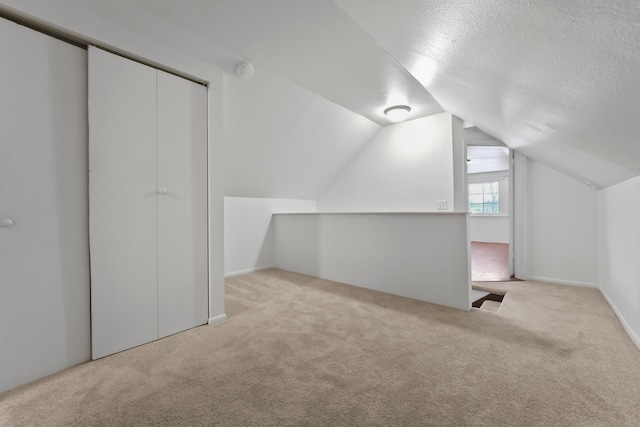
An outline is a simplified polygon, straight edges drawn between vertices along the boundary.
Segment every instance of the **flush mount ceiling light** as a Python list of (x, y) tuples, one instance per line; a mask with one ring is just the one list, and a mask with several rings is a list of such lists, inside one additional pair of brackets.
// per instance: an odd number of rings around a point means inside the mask
[(405, 120), (411, 110), (410, 106), (404, 105), (398, 105), (389, 107), (384, 110), (384, 114), (393, 122), (399, 122)]

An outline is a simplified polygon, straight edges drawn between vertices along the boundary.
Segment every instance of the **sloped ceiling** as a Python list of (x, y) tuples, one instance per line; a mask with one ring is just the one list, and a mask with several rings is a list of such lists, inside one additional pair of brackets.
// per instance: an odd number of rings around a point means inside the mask
[(509, 151), (507, 147), (489, 146), (467, 146), (467, 174), (503, 171), (509, 171)]
[(205, 39), (210, 40), (231, 51), (242, 55), (260, 66), (265, 67), (298, 84), (381, 125), (392, 123), (383, 113), (384, 107), (403, 103), (412, 106), (410, 119), (442, 112), (442, 108), (416, 79), (338, 6), (332, 0), (180, 0), (129, 0), (133, 3), (186, 28)]
[(540, 1), (500, 0), (481, 2), (429, 0), (235, 0), (205, 1), (133, 0), (133, 2), (269, 69), (330, 100), (383, 125), (387, 124), (380, 111), (389, 104), (407, 102), (414, 108), (414, 117), (438, 112), (441, 107), (527, 155), (576, 178), (604, 188), (640, 173), (640, 71), (640, 3), (627, 0)]
[(581, 180), (605, 187), (640, 173), (640, 27), (640, 2), (624, 0), (540, 1), (506, 0), (467, 2), (396, 0), (392, 2), (379, 0), (335, 0), (339, 5), (428, 89), (444, 109), (475, 125), (508, 145)]
[[(198, 56), (211, 49), (211, 62), (229, 72), (230, 63), (242, 57), (265, 69), (383, 126), (389, 123), (381, 111), (390, 104), (409, 103), (414, 118), (447, 110), (504, 143), (566, 174), (602, 188), (640, 174), (640, 29), (640, 2), (627, 0), (537, 1), (522, 0), (464, 1), (422, 0), (186, 0), (66, 0), (64, 4), (72, 3), (134, 31), (149, 31), (149, 37), (178, 46), (188, 40), (199, 45)], [(222, 50), (230, 51), (233, 58), (221, 55)], [(167, 33), (157, 32), (162, 26)]]

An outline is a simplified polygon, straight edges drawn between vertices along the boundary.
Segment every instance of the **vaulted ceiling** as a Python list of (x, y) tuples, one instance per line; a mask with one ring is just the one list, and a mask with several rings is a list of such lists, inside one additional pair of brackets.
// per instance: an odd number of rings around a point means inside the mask
[[(604, 188), (640, 173), (640, 2), (628, 0), (503, 0), (481, 1), (410, 0), (183, 0), (179, 2), (168, 0), (86, 0), (76, 4), (132, 29), (141, 26), (141, 16), (159, 20), (254, 63), (258, 71), (261, 67), (382, 126), (389, 123), (381, 111), (388, 105), (406, 103), (412, 107), (411, 119), (447, 110), (515, 149), (580, 180)], [(218, 52), (212, 51), (211, 62), (222, 61)], [(229, 68), (228, 62), (219, 66)]]
[(506, 144), (573, 176), (602, 188), (640, 173), (640, 36), (640, 2), (627, 0), (537, 1), (517, 0), (469, 1), (463, 2), (399, 0), (395, 1), (335, 0), (343, 9), (430, 92), (444, 109), (477, 126)]
[(406, 103), (412, 106), (414, 117), (432, 114), (444, 109), (473, 124), (509, 146), (581, 180), (603, 188), (640, 173), (640, 31), (640, 2), (625, 0), (538, 1), (506, 0), (453, 2), (444, 0), (221, 0), (213, 2), (200, 0), (133, 0), (137, 4), (278, 73), (312, 91), (382, 125), (387, 124), (381, 110), (391, 104)]

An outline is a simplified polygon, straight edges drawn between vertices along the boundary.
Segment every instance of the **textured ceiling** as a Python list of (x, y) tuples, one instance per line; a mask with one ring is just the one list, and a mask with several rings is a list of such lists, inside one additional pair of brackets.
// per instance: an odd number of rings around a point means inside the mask
[(429, 90), (444, 109), (475, 125), (508, 145), (575, 177), (602, 187), (610, 185), (640, 173), (640, 10), (640, 2), (627, 0), (537, 1), (520, 0), (468, 1), (463, 2), (398, 0), (335, 0), (339, 5)]
[[(566, 174), (604, 188), (640, 173), (640, 2), (628, 0), (513, 0), (467, 1), (421, 0), (188, 0), (85, 0), (76, 4), (130, 29), (148, 27), (142, 16), (170, 24), (170, 34), (179, 34), (178, 28), (204, 41), (202, 45), (213, 44), (271, 71), (323, 97), (381, 125), (389, 124), (381, 110), (390, 104), (407, 103), (413, 107), (411, 119), (447, 110), (509, 146)], [(228, 62), (212, 49), (211, 62), (228, 70)]]

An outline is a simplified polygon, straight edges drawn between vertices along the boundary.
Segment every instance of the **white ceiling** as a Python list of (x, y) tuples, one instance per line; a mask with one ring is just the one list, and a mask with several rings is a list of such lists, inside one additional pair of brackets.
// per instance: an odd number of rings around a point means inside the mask
[(409, 104), (412, 108), (409, 119), (438, 113), (444, 111), (426, 89), (398, 62), (331, 0), (182, 0), (178, 2), (170, 0), (130, 0), (135, 4), (188, 29), (196, 34), (275, 72), (300, 85), (381, 125), (391, 124), (382, 111), (389, 105)]
[(427, 88), (444, 109), (475, 125), (508, 145), (580, 179), (602, 187), (610, 185), (640, 173), (640, 95), (640, 2), (625, 0), (593, 0), (571, 1), (543, 0), (498, 0), (479, 2), (393, 0), (335, 0), (339, 5)]
[[(640, 26), (640, 2), (628, 0), (507, 0), (481, 2), (433, 0), (182, 0), (86, 0), (77, 4), (122, 25), (135, 29), (143, 15), (156, 18), (198, 38), (254, 62), (258, 71), (262, 66), (331, 101), (382, 125), (388, 124), (381, 111), (390, 104), (407, 103), (413, 107), (412, 118), (447, 110), (506, 144), (577, 179), (605, 187), (640, 174)], [(220, 61), (219, 52), (212, 52), (212, 63)]]
[(493, 146), (467, 146), (467, 173), (471, 174), (478, 173), (505, 171), (509, 170), (509, 149), (505, 147)]

